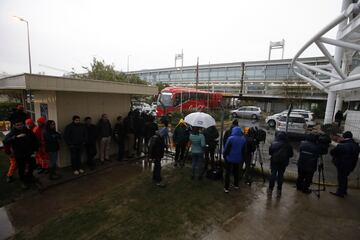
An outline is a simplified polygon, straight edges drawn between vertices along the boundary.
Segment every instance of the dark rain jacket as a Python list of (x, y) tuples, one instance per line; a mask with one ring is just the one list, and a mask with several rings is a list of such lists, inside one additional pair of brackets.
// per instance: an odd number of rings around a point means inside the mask
[(165, 147), (166, 146), (165, 143), (164, 138), (163, 138), (157, 133), (150, 138), (149, 143), (148, 153), (150, 158), (155, 159), (160, 159), (164, 157)]
[(180, 144), (187, 143), (189, 140), (189, 136), (190, 136), (189, 132), (187, 128), (184, 124), (180, 124), (175, 128), (173, 136), (173, 140), (175, 144)]
[[(4, 145), (10, 145), (14, 154), (15, 158), (20, 158), (27, 157), (31, 155), (38, 150), (39, 146), (39, 142), (33, 132), (25, 127), (21, 129), (19, 129), (13, 128), (5, 137), (3, 141)], [(25, 136), (23, 137), (16, 137), (21, 134), (25, 134)]]
[(67, 145), (71, 147), (78, 147), (86, 143), (87, 137), (86, 131), (84, 126), (80, 124), (76, 124), (73, 122), (66, 126), (66, 127), (64, 131), (64, 139)]
[(224, 150), (224, 158), (227, 162), (234, 163), (243, 163), (244, 161), (244, 154), (246, 150), (246, 141), (242, 131), (240, 127), (234, 127), (232, 130), (231, 136), (227, 139)]
[(338, 171), (343, 172), (348, 174), (354, 170), (356, 166), (359, 156), (359, 144), (357, 143), (352, 139), (346, 139), (342, 141), (335, 147), (335, 148), (330, 151), (330, 153), (333, 158), (334, 163), (338, 170)]
[(99, 138), (108, 137), (112, 136), (112, 129), (111, 124), (109, 120), (106, 120), (100, 119), (97, 125), (97, 130), (98, 136)]
[(314, 142), (313, 141), (305, 140), (306, 141), (302, 141), (299, 148), (299, 152), (298, 169), (307, 172), (315, 172), (317, 168), (317, 163), (320, 156), (320, 149), (318, 145)]
[(216, 127), (217, 126), (213, 126), (206, 128), (203, 132), (204, 137), (205, 137), (206, 144), (208, 145), (210, 149), (215, 149), (218, 142), (217, 140), (219, 136), (219, 133)]
[[(286, 167), (289, 163), (289, 159), (294, 156), (293, 155), (293, 150), (291, 146), (288, 142), (285, 134), (279, 133), (279, 135), (277, 136), (275, 141), (270, 145), (269, 150), (269, 155), (271, 156), (270, 161), (271, 166)], [(283, 154), (278, 155), (279, 151), (283, 152), (281, 153)], [(279, 158), (280, 159), (275, 159), (275, 158)]]
[(45, 130), (43, 133), (45, 145), (45, 151), (48, 152), (57, 152), (59, 149), (59, 144), (61, 137), (60, 133), (59, 133), (55, 130)]

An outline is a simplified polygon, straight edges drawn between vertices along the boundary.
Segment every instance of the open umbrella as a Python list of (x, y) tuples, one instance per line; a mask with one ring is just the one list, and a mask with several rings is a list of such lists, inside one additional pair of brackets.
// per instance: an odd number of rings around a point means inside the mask
[(184, 121), (192, 126), (197, 127), (207, 128), (216, 124), (215, 120), (211, 115), (201, 112), (196, 112), (189, 114), (185, 117)]

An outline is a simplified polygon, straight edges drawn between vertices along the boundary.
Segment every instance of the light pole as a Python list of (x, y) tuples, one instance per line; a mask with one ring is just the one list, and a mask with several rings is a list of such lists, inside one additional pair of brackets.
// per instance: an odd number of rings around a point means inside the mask
[(129, 59), (131, 55), (128, 55), (127, 58), (127, 72), (129, 72)]
[(28, 50), (29, 66), (30, 74), (32, 74), (31, 59), (30, 43), (29, 30), (29, 25), (28, 21), (22, 18), (17, 16), (12, 16), (15, 18), (26, 23), (27, 27), (27, 36), (28, 46)]

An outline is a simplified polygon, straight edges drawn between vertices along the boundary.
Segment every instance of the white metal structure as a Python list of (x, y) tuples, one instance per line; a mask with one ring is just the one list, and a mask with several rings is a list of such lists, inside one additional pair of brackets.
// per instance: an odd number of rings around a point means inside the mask
[(271, 51), (274, 49), (281, 49), (282, 51), (282, 55), (281, 59), (283, 59), (284, 53), (285, 44), (285, 40), (283, 38), (282, 41), (278, 41), (274, 42), (270, 41), (269, 48), (268, 60), (272, 59), (271, 58)]
[[(303, 46), (293, 59), (292, 64), (295, 74), (318, 88), (328, 93), (327, 103), (325, 115), (324, 123), (331, 123), (335, 112), (342, 108), (342, 101), (346, 98), (350, 98), (354, 96), (359, 97), (360, 83), (360, 73), (354, 71), (349, 73), (349, 65), (351, 61), (351, 57), (358, 51), (360, 51), (360, 15), (357, 14), (360, 12), (360, 2), (354, 3), (350, 0), (343, 0), (341, 14), (337, 17), (320, 31)], [(312, 44), (316, 44), (323, 54), (329, 60), (329, 64), (316, 66), (302, 63), (298, 59), (304, 51)], [(323, 36), (338, 25), (338, 30), (336, 40)], [(335, 53), (333, 58), (325, 44), (335, 46)], [(320, 73), (326, 77), (319, 78)]]

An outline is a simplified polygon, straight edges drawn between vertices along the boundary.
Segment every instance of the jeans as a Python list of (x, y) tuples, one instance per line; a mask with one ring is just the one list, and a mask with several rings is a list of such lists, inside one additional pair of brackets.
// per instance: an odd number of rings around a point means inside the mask
[(160, 182), (162, 181), (161, 174), (161, 158), (157, 158), (153, 159), (154, 163), (153, 176), (153, 180), (156, 182)]
[(212, 170), (215, 166), (215, 150), (216, 146), (210, 146), (206, 148), (205, 153), (205, 163), (204, 170), (205, 172), (208, 168), (209, 162)]
[(123, 160), (124, 154), (124, 143), (125, 142), (121, 141), (119, 142), (118, 143), (118, 149), (117, 160), (119, 161)]
[(203, 153), (192, 153), (192, 177), (195, 178), (200, 178), (203, 171), (204, 160), (203, 159)]
[(238, 163), (231, 163), (227, 161), (225, 163), (226, 172), (225, 173), (225, 189), (227, 189), (228, 191), (230, 184), (230, 177), (231, 173), (233, 173), (234, 179), (234, 184), (235, 186), (239, 186), (239, 168), (240, 164)]
[(97, 153), (96, 145), (95, 141), (94, 143), (87, 143), (85, 146), (86, 153), (87, 157), (87, 165), (91, 168), (95, 166), (95, 162), (94, 159)]
[(185, 161), (184, 157), (186, 149), (187, 144), (185, 141), (184, 143), (180, 143), (176, 144), (175, 155), (175, 165), (180, 164), (182, 166), (184, 165)]
[[(33, 179), (33, 171), (36, 167), (36, 162), (34, 158), (30, 156), (23, 156), (19, 157), (16, 157), (16, 162), (18, 169), (18, 173), (21, 181), (26, 184), (31, 182)], [(28, 168), (26, 172), (25, 171), (27, 165), (28, 167)]]
[(72, 167), (74, 171), (77, 170), (79, 170), (81, 167), (81, 155), (82, 151), (81, 146), (72, 146), (70, 147), (71, 163)]
[(346, 195), (347, 193), (348, 177), (349, 173), (347, 172), (343, 172), (338, 170), (337, 172), (338, 184), (337, 193), (341, 195)]
[(282, 189), (283, 180), (283, 176), (286, 168), (285, 166), (272, 165), (271, 168), (271, 173), (269, 183), (269, 188), (272, 189), (273, 189), (275, 185), (275, 181), (277, 181), (277, 189), (280, 190)]
[(50, 168), (52, 169), (56, 169), (57, 166), (58, 152), (48, 152), (50, 160)]
[(109, 160), (109, 156), (110, 146), (111, 137), (102, 137), (100, 141), (100, 159), (101, 161), (108, 160)]

